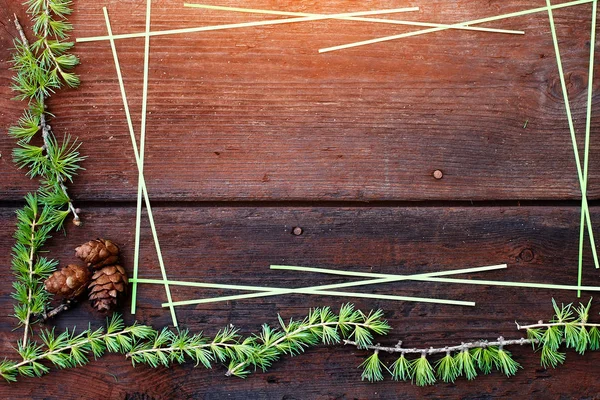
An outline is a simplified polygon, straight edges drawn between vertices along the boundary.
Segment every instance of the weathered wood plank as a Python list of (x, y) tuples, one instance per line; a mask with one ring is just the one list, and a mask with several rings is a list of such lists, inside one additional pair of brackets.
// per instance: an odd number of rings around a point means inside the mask
[[(156, 37), (151, 39), (151, 55), (146, 175), (152, 198), (164, 200), (397, 200), (573, 199), (580, 195), (546, 13), (539, 14), (488, 24), (493, 27), (526, 30), (525, 36), (449, 31), (335, 53), (317, 55), (318, 48), (406, 31), (413, 28), (335, 21)], [(73, 192), (76, 198), (92, 200), (134, 200), (137, 176), (108, 42), (77, 44), (83, 83), (79, 90), (62, 92), (51, 102), (57, 132), (80, 136), (84, 143), (82, 150), (89, 158)], [(589, 4), (555, 11), (567, 79), (581, 146), (584, 122), (589, 42)], [(425, 21), (454, 22), (541, 6), (543, 2), (530, 0), (496, 3), (480, 0), (447, 3), (440, 1), (404, 4), (422, 6), (422, 11), (395, 17)], [(185, 9), (179, 2), (160, 0), (153, 3), (153, 30), (256, 20), (264, 17)], [(0, 126), (3, 130), (17, 119), (23, 104), (8, 101), (10, 73), (7, 69), (13, 31), (9, 16), (23, 8), (18, 2), (3, 1), (0, 16), (7, 28), (0, 31)], [(141, 98), (143, 39), (119, 40), (118, 47), (137, 130)], [(136, 1), (107, 1), (115, 33), (143, 31), (145, 7)], [(230, 0), (219, 4), (272, 9), (329, 12), (362, 9), (339, 1), (320, 2), (264, 1), (241, 2)], [(22, 175), (9, 163), (12, 140), (0, 134), (0, 177), (5, 189), (2, 199), (19, 199), (25, 190)], [(79, 1), (72, 19), (77, 37), (106, 34), (100, 3)], [(600, 197), (595, 175), (600, 149), (593, 140), (589, 197)], [(398, 3), (381, 0), (369, 3), (368, 9), (397, 7)], [(431, 177), (436, 168), (445, 172), (441, 181)], [(593, 131), (600, 129), (599, 118), (593, 117)], [(594, 96), (594, 114), (598, 115), (598, 96)]]
[[(507, 262), (509, 270), (485, 274), (485, 278), (560, 283), (575, 283), (579, 213), (577, 207), (432, 207), (412, 208), (363, 207), (353, 208), (313, 207), (158, 207), (155, 211), (169, 278), (291, 287), (336, 282), (333, 278), (305, 274), (268, 271), (268, 264), (279, 263), (397, 273), (409, 273)], [(590, 373), (599, 360), (599, 353), (580, 356), (569, 352), (566, 365), (555, 370), (541, 370), (538, 357), (527, 348), (511, 349), (525, 368), (509, 380), (496, 373), (472, 382), (461, 380), (456, 384), (420, 389), (405, 383), (388, 381), (375, 385), (361, 382), (358, 367), (365, 352), (338, 347), (312, 349), (300, 357), (279, 361), (269, 373), (257, 373), (244, 381), (225, 378), (221, 367), (206, 371), (187, 366), (155, 370), (141, 366), (134, 369), (122, 357), (109, 356), (80, 369), (52, 373), (41, 381), (26, 378), (17, 385), (0, 385), (0, 394), (4, 399), (45, 393), (51, 398), (98, 397), (107, 392), (111, 398), (244, 398), (419, 398), (426, 395), (445, 398), (537, 396), (541, 393), (570, 397), (594, 396), (600, 386)], [(478, 338), (518, 337), (513, 321), (533, 322), (549, 318), (551, 297), (564, 302), (576, 301), (575, 294), (555, 291), (404, 283), (371, 288), (369, 292), (421, 295), (477, 301), (474, 308), (363, 300), (354, 302), (363, 309), (383, 307), (394, 331), (379, 342), (393, 344), (401, 338), (407, 346), (440, 345)], [(337, 308), (343, 300), (325, 297), (293, 295), (177, 309), (181, 324), (193, 330), (214, 334), (218, 328), (233, 323), (247, 333), (257, 330), (262, 322), (275, 322), (277, 312), (287, 317), (304, 315), (308, 307), (329, 304)], [(49, 247), (51, 257), (60, 258), (62, 264), (76, 261), (71, 249), (92, 237), (110, 237), (121, 244), (127, 268), (132, 268), (134, 208), (109, 208), (84, 209), (86, 223), (82, 228), (68, 227), (66, 237), (58, 233)], [(139, 320), (161, 327), (169, 323), (168, 311), (159, 307), (165, 296), (160, 286), (140, 286)], [(0, 356), (14, 356), (10, 348), (19, 335), (12, 331), (10, 284), (0, 286), (0, 290)], [(101, 318), (92, 313), (87, 303), (57, 319), (59, 328), (100, 323)], [(160, 275), (149, 236), (145, 226), (141, 276), (154, 278)], [(7, 249), (11, 244), (12, 209), (1, 208), (0, 248)], [(228, 293), (223, 291), (175, 291), (175, 300)], [(597, 283), (597, 273), (587, 258), (584, 283)], [(0, 255), (0, 265), (9, 265), (8, 251)], [(290, 233), (293, 227), (303, 227), (303, 235), (296, 236)], [(592, 218), (600, 218), (600, 209), (592, 209)], [(591, 293), (583, 293), (586, 301)], [(597, 307), (592, 314), (597, 319)]]

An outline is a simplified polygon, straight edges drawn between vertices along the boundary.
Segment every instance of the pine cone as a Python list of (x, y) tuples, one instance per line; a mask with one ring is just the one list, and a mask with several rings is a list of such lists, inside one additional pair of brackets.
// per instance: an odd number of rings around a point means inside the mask
[(89, 298), (95, 308), (101, 312), (107, 312), (113, 309), (118, 303), (126, 291), (128, 283), (127, 275), (123, 267), (119, 265), (110, 265), (98, 270), (92, 275), (92, 281), (89, 286)]
[(119, 256), (119, 247), (109, 240), (101, 239), (96, 239), (88, 242), (76, 248), (76, 256), (83, 260), (90, 267), (97, 269), (108, 265), (112, 265), (118, 262)]
[(48, 292), (69, 299), (73, 299), (78, 297), (83, 293), (84, 293), (91, 278), (91, 273), (87, 267), (76, 265), (69, 265), (55, 272), (45, 281), (45, 287)]

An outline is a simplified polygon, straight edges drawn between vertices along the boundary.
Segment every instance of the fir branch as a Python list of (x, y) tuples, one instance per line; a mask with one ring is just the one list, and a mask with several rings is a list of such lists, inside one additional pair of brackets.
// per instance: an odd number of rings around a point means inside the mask
[[(47, 119), (47, 112), (45, 108), (45, 98), (64, 85), (75, 87), (80, 83), (76, 75), (68, 71), (78, 64), (78, 59), (74, 56), (66, 53), (74, 44), (62, 41), (70, 30), (70, 26), (64, 21), (64, 17), (70, 13), (69, 2), (61, 0), (29, 0), (29, 11), (32, 16), (37, 41), (30, 44), (16, 16), (14, 22), (20, 38), (15, 41), (15, 53), (13, 57), (13, 68), (17, 73), (14, 79), (13, 90), (19, 92), (18, 99), (29, 100), (29, 108), (20, 119), (17, 125), (9, 128), (9, 134), (17, 140), (18, 148), (13, 151), (15, 161), (21, 168), (29, 167), (28, 175), (34, 177), (38, 175), (42, 177), (41, 199), (51, 205), (62, 208), (66, 206), (65, 218), (71, 212), (74, 224), (80, 225), (81, 221), (69, 195), (65, 183), (72, 180), (73, 175), (80, 169), (79, 164), (85, 158), (80, 156), (77, 143), (70, 144), (70, 138), (64, 138), (62, 146), (57, 143)], [(44, 144), (40, 147), (29, 144), (30, 140), (40, 131)]]
[(359, 310), (355, 310), (353, 305), (346, 304), (341, 307), (338, 315), (334, 314), (329, 307), (319, 308), (310, 311), (307, 317), (301, 321), (295, 321), (291, 320), (287, 326), (281, 318), (279, 318), (280, 328), (271, 328), (268, 324), (263, 325), (262, 333), (256, 336), (257, 343), (252, 357), (241, 361), (233, 359), (229, 366), (226, 375), (231, 376), (246, 377), (250, 372), (247, 368), (251, 366), (265, 370), (284, 354), (294, 355), (303, 352), (305, 348), (319, 343), (332, 344), (340, 343), (341, 339), (353, 337), (358, 345), (363, 349), (372, 343), (373, 334), (386, 335), (391, 328), (383, 318), (383, 312), (380, 310), (366, 314)]
[[(35, 254), (35, 247), (33, 244), (35, 243), (37, 223), (38, 223), (37, 207), (32, 209), (33, 217), (29, 223), (29, 228), (31, 231), (29, 242), (30, 247), (29, 256), (27, 263), (29, 272), (28, 277), (28, 282), (33, 282), (34, 276), (33, 266)], [(28, 337), (31, 314), (31, 305), (34, 288), (32, 285), (28, 285), (27, 290), (28, 294), (27, 297), (26, 314), (23, 322), (22, 320), (24, 332), (22, 343), (26, 346)]]
[[(66, 137), (60, 145), (57, 141), (47, 120), (45, 100), (51, 93), (65, 85), (72, 86), (79, 81), (74, 74), (66, 71), (77, 64), (76, 57), (66, 54), (73, 45), (63, 41), (71, 27), (64, 20), (64, 16), (70, 13), (69, 0), (29, 0), (28, 3), (36, 39), (31, 45), (16, 15), (14, 21), (19, 36), (14, 40), (15, 48), (12, 61), (15, 72), (12, 89), (19, 93), (16, 99), (29, 100), (28, 107), (15, 126), (9, 128), (8, 134), (16, 140), (18, 146), (13, 152), (14, 160), (20, 168), (27, 167), (29, 177), (42, 177), (41, 186), (37, 194), (27, 194), (25, 207), (17, 213), (16, 243), (13, 248), (12, 268), (16, 278), (14, 283), (15, 315), (24, 330), (19, 346), (24, 361), (38, 353), (39, 346), (30, 339), (34, 316), (44, 314), (50, 297), (44, 288), (43, 282), (53, 271), (57, 262), (38, 256), (38, 252), (50, 236), (50, 232), (60, 228), (69, 214), (73, 214), (73, 222), (79, 226), (80, 219), (68, 194), (65, 182), (70, 181), (80, 168), (79, 164), (83, 159), (78, 152), (79, 144)], [(43, 146), (31, 145), (32, 140), (41, 131)], [(44, 368), (33, 367), (32, 373), (43, 372)]]
[(168, 366), (173, 363), (183, 363), (188, 358), (196, 362), (196, 366), (201, 364), (207, 368), (212, 368), (211, 363), (215, 361), (223, 362), (229, 359), (248, 357), (251, 352), (251, 339), (242, 340), (236, 329), (227, 328), (221, 331), (211, 340), (200, 334), (191, 335), (187, 330), (174, 333), (166, 329), (156, 333), (153, 339), (146, 342), (142, 342), (133, 347), (131, 351), (126, 354), (126, 358), (131, 358), (133, 365), (137, 363), (146, 363), (153, 367), (161, 365)]
[(27, 343), (19, 342), (17, 350), (24, 360), (17, 362), (5, 359), (0, 364), (0, 375), (9, 382), (17, 380), (17, 376), (41, 376), (49, 372), (49, 368), (41, 362), (47, 361), (59, 368), (71, 368), (89, 363), (90, 354), (95, 358), (101, 357), (106, 351), (111, 352), (125, 353), (131, 350), (135, 341), (148, 339), (155, 334), (155, 330), (148, 326), (137, 324), (125, 327), (121, 317), (114, 315), (107, 323), (106, 329), (100, 328), (94, 330), (90, 328), (80, 333), (76, 334), (74, 329), (70, 331), (68, 329), (56, 337), (54, 330), (43, 330), (40, 336), (44, 345), (42, 346), (35, 343)]
[(49, 294), (44, 290), (43, 281), (53, 272), (56, 262), (37, 256), (39, 250), (50, 236), (50, 232), (54, 228), (58, 217), (55, 209), (51, 207), (42, 207), (37, 196), (33, 194), (29, 194), (25, 197), (26, 203), (25, 207), (17, 212), (17, 229), (15, 235), (16, 243), (11, 251), (13, 256), (12, 267), (16, 280), (13, 284), (14, 292), (13, 297), (17, 302), (15, 306), (15, 316), (24, 329), (22, 342), (25, 346), (28, 342), (32, 317), (42, 312), (49, 298)]
[[(374, 381), (384, 379), (380, 375), (382, 370), (387, 370), (394, 380), (411, 380), (420, 386), (434, 384), (436, 377), (445, 382), (453, 382), (461, 375), (473, 380), (479, 372), (487, 374), (496, 369), (507, 376), (515, 375), (520, 366), (505, 348), (509, 346), (531, 344), (534, 351), (539, 351), (541, 365), (545, 368), (557, 366), (565, 361), (565, 354), (558, 351), (560, 347), (572, 348), (582, 355), (587, 350), (598, 350), (600, 346), (600, 324), (588, 322), (591, 300), (586, 304), (580, 303), (576, 308), (571, 304), (558, 306), (553, 299), (554, 316), (547, 324), (540, 320), (537, 324), (523, 325), (516, 324), (518, 330), (527, 330), (527, 337), (506, 340), (501, 335), (497, 340), (491, 341), (483, 340), (473, 341), (451, 346), (420, 348), (403, 348), (401, 341), (394, 347), (360, 343), (352, 340), (343, 340), (344, 345), (351, 345), (374, 352), (359, 366), (363, 368), (362, 378)], [(401, 355), (389, 368), (378, 359), (381, 351)], [(433, 367), (426, 357), (444, 353), (444, 357), (436, 361)], [(419, 358), (408, 360), (405, 355), (420, 354)]]
[(300, 320), (291, 319), (287, 324), (279, 317), (279, 326), (275, 328), (265, 323), (259, 334), (244, 338), (240, 336), (238, 330), (231, 327), (222, 330), (211, 340), (201, 334), (192, 335), (187, 331), (172, 332), (164, 328), (148, 340), (137, 343), (126, 356), (131, 359), (133, 364), (144, 363), (153, 367), (166, 366), (191, 360), (210, 369), (213, 362), (228, 363), (227, 376), (246, 377), (250, 372), (250, 367), (266, 370), (283, 355), (294, 355), (302, 353), (306, 348), (322, 343), (327, 344), (337, 344), (344, 338), (353, 338), (364, 346), (370, 345), (374, 334), (386, 335), (390, 329), (380, 310), (366, 314), (359, 310), (355, 310), (352, 304), (344, 304), (338, 314), (333, 313), (329, 307), (317, 308), (309, 311), (308, 316)]

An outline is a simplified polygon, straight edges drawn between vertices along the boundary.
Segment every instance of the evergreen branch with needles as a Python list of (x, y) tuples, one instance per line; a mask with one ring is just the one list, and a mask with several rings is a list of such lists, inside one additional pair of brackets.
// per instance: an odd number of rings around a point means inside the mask
[(90, 328), (80, 333), (75, 333), (74, 329), (70, 331), (68, 329), (57, 336), (54, 330), (43, 330), (40, 334), (42, 345), (32, 342), (26, 343), (19, 341), (17, 349), (23, 360), (19, 362), (4, 359), (0, 364), (0, 374), (7, 382), (13, 382), (17, 380), (19, 375), (29, 377), (39, 377), (48, 373), (51, 369), (46, 365), (49, 363), (60, 369), (76, 367), (86, 364), (90, 361), (90, 355), (96, 358), (101, 357), (105, 352), (124, 353), (131, 350), (136, 341), (148, 339), (155, 334), (155, 330), (148, 326), (137, 324), (125, 327), (122, 319), (115, 314), (107, 323), (106, 330), (102, 327), (97, 329)]
[(51, 230), (55, 227), (56, 221), (60, 216), (53, 207), (42, 207), (36, 194), (29, 194), (25, 197), (26, 203), (25, 207), (17, 212), (17, 229), (15, 235), (16, 242), (12, 250), (12, 268), (16, 279), (13, 285), (14, 290), (13, 297), (17, 302), (14, 308), (16, 317), (24, 329), (22, 343), (27, 344), (30, 331), (31, 320), (33, 316), (42, 313), (49, 299), (49, 295), (44, 288), (43, 282), (53, 271), (57, 263), (42, 257), (37, 257), (38, 251), (50, 236)]
[[(517, 330), (526, 330), (527, 337), (508, 340), (500, 336), (496, 341), (479, 340), (451, 346), (422, 348), (404, 348), (401, 341), (393, 347), (370, 344), (366, 346), (356, 341), (344, 340), (344, 344), (374, 351), (359, 367), (363, 368), (362, 378), (371, 381), (384, 380), (384, 371), (388, 372), (394, 380), (410, 380), (419, 386), (432, 385), (438, 380), (448, 383), (455, 381), (458, 377), (463, 376), (470, 380), (475, 378), (479, 373), (490, 374), (494, 368), (507, 376), (515, 375), (520, 366), (512, 357), (511, 353), (504, 349), (508, 346), (531, 344), (535, 352), (540, 352), (541, 366), (554, 368), (565, 361), (566, 357), (565, 353), (559, 351), (560, 347), (571, 348), (582, 355), (586, 350), (594, 351), (600, 349), (600, 324), (588, 322), (591, 300), (586, 304), (581, 303), (577, 306), (570, 304), (560, 306), (553, 300), (554, 317), (547, 323), (541, 321), (536, 324), (526, 325), (517, 325)], [(388, 367), (380, 358), (380, 353), (392, 353), (401, 355)], [(427, 357), (438, 354), (446, 354), (432, 364)], [(421, 355), (414, 359), (406, 358), (410, 354)]]
[[(439, 382), (454, 382), (462, 375), (470, 381), (482, 373), (487, 374), (497, 370), (509, 377), (516, 374), (521, 366), (505, 348), (509, 346), (532, 344), (534, 351), (540, 352), (542, 368), (556, 367), (565, 361), (565, 354), (559, 351), (561, 346), (574, 349), (581, 354), (588, 350), (592, 351), (600, 349), (600, 332), (597, 324), (588, 322), (591, 300), (586, 304), (558, 306), (553, 300), (555, 315), (549, 322), (522, 326), (517, 324), (518, 330), (527, 330), (527, 337), (506, 340), (502, 336), (493, 341), (480, 340), (452, 346), (421, 348), (402, 348), (402, 342), (391, 348), (372, 343), (375, 335), (386, 335), (391, 329), (380, 310), (367, 313), (357, 310), (350, 304), (342, 305), (337, 315), (328, 307), (311, 309), (305, 318), (286, 322), (279, 316), (279, 326), (263, 325), (259, 333), (246, 337), (230, 326), (218, 332), (213, 338), (183, 330), (172, 331), (166, 328), (155, 330), (149, 326), (136, 324), (126, 327), (122, 319), (115, 315), (107, 323), (107, 329), (88, 329), (80, 333), (67, 330), (57, 336), (53, 330), (43, 330), (40, 335), (41, 343), (18, 341), (17, 350), (23, 360), (19, 362), (8, 360), (0, 361), (0, 375), (8, 381), (15, 381), (20, 376), (42, 376), (50, 371), (48, 363), (59, 368), (71, 368), (89, 363), (91, 356), (98, 358), (106, 352), (123, 353), (134, 365), (145, 364), (153, 368), (166, 367), (191, 361), (210, 369), (215, 362), (227, 366), (226, 376), (246, 377), (256, 368), (265, 371), (284, 355), (295, 356), (318, 344), (333, 345), (342, 343), (373, 352), (359, 366), (363, 368), (362, 379), (374, 382), (383, 380), (385, 371), (395, 380), (410, 381), (421, 387)], [(381, 358), (381, 353), (395, 353), (401, 356), (388, 366)], [(438, 354), (445, 355), (431, 363), (429, 358)], [(415, 359), (410, 354), (419, 354)]]
[(371, 344), (375, 334), (387, 334), (391, 328), (383, 318), (383, 312), (379, 310), (366, 314), (349, 304), (341, 305), (339, 313), (335, 313), (328, 307), (317, 308), (310, 310), (307, 316), (299, 321), (291, 319), (287, 324), (279, 317), (279, 327), (273, 327), (267, 324), (263, 325), (260, 333), (244, 338), (234, 328), (227, 328), (221, 331), (211, 340), (199, 334), (192, 335), (187, 331), (172, 332), (166, 329), (156, 333), (153, 340), (138, 343), (126, 356), (132, 360), (133, 364), (144, 363), (153, 367), (170, 365), (174, 363), (182, 363), (189, 359), (210, 369), (212, 362), (228, 363), (227, 376), (247, 377), (253, 370), (260, 369), (265, 371), (277, 360), (284, 355), (298, 355), (309, 347), (321, 344), (339, 344), (343, 338), (352, 338), (365, 346)]
[[(49, 114), (45, 105), (46, 98), (65, 85), (71, 87), (78, 86), (79, 80), (70, 70), (78, 63), (76, 56), (67, 53), (74, 44), (64, 41), (72, 28), (65, 18), (71, 12), (69, 0), (29, 0), (28, 4), (36, 40), (31, 45), (15, 14), (14, 22), (19, 36), (14, 40), (15, 49), (12, 60), (14, 73), (12, 89), (18, 93), (16, 99), (28, 101), (28, 107), (15, 126), (9, 127), (8, 134), (18, 142), (13, 152), (14, 160), (18, 167), (28, 169), (27, 176), (41, 178), (41, 185), (37, 193), (26, 195), (24, 208), (17, 212), (16, 242), (12, 250), (12, 267), (15, 277), (13, 297), (17, 302), (15, 306), (15, 315), (24, 331), (21, 346), (28, 349), (33, 319), (38, 315), (43, 314), (49, 300), (49, 294), (44, 290), (43, 282), (53, 271), (58, 262), (37, 255), (53, 230), (61, 229), (67, 217), (72, 214), (75, 225), (80, 225), (80, 219), (67, 192), (66, 182), (71, 181), (80, 168), (79, 164), (84, 158), (79, 153), (79, 143), (66, 136), (60, 144), (54, 135), (48, 121)], [(41, 133), (42, 146), (33, 144), (33, 139)]]
[(308, 347), (321, 343), (328, 344), (338, 344), (344, 338), (353, 338), (362, 348), (372, 344), (373, 334), (385, 335), (392, 329), (383, 318), (383, 311), (379, 310), (366, 314), (359, 310), (355, 310), (352, 304), (344, 304), (340, 309), (339, 314), (333, 313), (329, 307), (317, 308), (310, 311), (307, 317), (302, 320), (290, 320), (287, 325), (279, 316), (279, 328), (273, 328), (267, 324), (263, 325), (261, 333), (253, 338), (254, 350), (246, 360), (231, 359), (226, 376), (246, 377), (250, 372), (249, 367), (259, 368), (265, 371), (278, 359), (285, 354), (294, 355), (301, 353)]
[[(15, 14), (14, 22), (19, 35), (14, 41), (15, 49), (12, 60), (14, 73), (12, 89), (18, 93), (15, 99), (28, 101), (28, 108), (14, 126), (10, 127), (8, 132), (17, 142), (17, 147), (13, 152), (14, 161), (19, 167), (28, 169), (27, 175), (32, 178), (40, 176), (42, 185), (39, 190), (40, 202), (63, 210), (64, 219), (72, 213), (75, 225), (80, 225), (80, 218), (67, 191), (66, 183), (71, 181), (80, 168), (79, 164), (84, 158), (79, 153), (80, 143), (66, 135), (60, 144), (53, 133), (48, 120), (50, 115), (46, 109), (45, 100), (57, 90), (65, 86), (77, 88), (80, 79), (71, 71), (79, 62), (78, 57), (67, 52), (73, 47), (73, 43), (66, 40), (72, 27), (65, 19), (71, 13), (70, 0), (30, 0), (26, 3), (33, 22), (32, 30), (36, 40), (31, 45)], [(41, 132), (42, 146), (32, 145), (32, 139)]]
[(166, 328), (155, 330), (149, 326), (137, 324), (125, 326), (121, 317), (114, 315), (107, 323), (107, 328), (88, 329), (78, 334), (73, 328), (57, 335), (53, 329), (42, 330), (40, 336), (42, 344), (19, 341), (16, 349), (23, 359), (19, 362), (4, 359), (0, 364), (0, 376), (10, 382), (16, 381), (19, 376), (41, 376), (50, 372), (49, 363), (58, 368), (70, 368), (87, 364), (92, 356), (99, 359), (105, 352), (122, 353), (135, 365), (142, 363), (155, 368), (161, 366), (169, 367), (173, 364), (180, 364), (190, 360), (209, 369), (216, 362), (229, 365), (227, 374), (245, 378), (250, 372), (249, 367), (258, 367), (265, 370), (283, 354), (295, 355), (303, 352), (305, 348), (321, 343), (330, 344), (340, 343), (340, 338), (353, 338), (365, 346), (372, 344), (373, 334), (386, 334), (390, 329), (380, 310), (366, 314), (347, 303), (341, 307), (339, 314), (333, 313), (329, 307), (317, 308), (309, 311), (308, 316), (301, 320), (292, 320), (286, 325), (279, 316), (280, 327), (274, 328), (264, 324), (261, 333), (244, 338), (237, 329), (230, 326), (220, 331), (211, 339), (201, 334), (191, 334), (186, 330), (173, 332)]

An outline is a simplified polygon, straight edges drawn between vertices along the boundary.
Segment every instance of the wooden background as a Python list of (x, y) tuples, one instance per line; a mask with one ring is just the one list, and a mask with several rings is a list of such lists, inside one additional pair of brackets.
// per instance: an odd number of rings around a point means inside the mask
[[(270, 264), (289, 264), (392, 273), (410, 273), (507, 263), (510, 269), (484, 275), (489, 279), (575, 284), (581, 198), (546, 12), (486, 25), (495, 28), (526, 30), (525, 36), (459, 31), (448, 31), (321, 55), (320, 48), (419, 29), (339, 21), (327, 21), (151, 38), (145, 174), (170, 279), (293, 287), (340, 281), (332, 277), (268, 270)], [(279, 360), (269, 372), (252, 374), (248, 379), (226, 378), (220, 365), (209, 371), (187, 365), (168, 369), (134, 368), (121, 356), (109, 355), (82, 368), (53, 372), (41, 379), (22, 379), (18, 384), (0, 384), (1, 398), (244, 399), (506, 398), (598, 398), (600, 354), (568, 354), (565, 366), (545, 371), (529, 348), (510, 348), (524, 369), (510, 379), (498, 374), (422, 388), (389, 380), (375, 384), (361, 382), (358, 366), (368, 353), (349, 348), (320, 346), (300, 356)], [(127, 268), (132, 269), (137, 173), (108, 41), (77, 44), (82, 87), (62, 92), (50, 100), (55, 134), (79, 136), (87, 161), (70, 189), (84, 221), (82, 228), (71, 226), (51, 240), (48, 254), (65, 264), (75, 262), (73, 247), (95, 237), (107, 237), (121, 244)], [(439, 346), (479, 338), (520, 337), (513, 322), (531, 323), (551, 316), (551, 298), (564, 302), (578, 301), (573, 292), (448, 285), (406, 282), (362, 289), (374, 292), (470, 300), (478, 302), (474, 308), (357, 299), (356, 305), (365, 310), (382, 307), (394, 330), (379, 342), (392, 345), (401, 339), (408, 346)], [(10, 156), (14, 143), (4, 132), (21, 114), (24, 104), (11, 100), (9, 62), (16, 14), (27, 23), (21, 0), (0, 0), (0, 250), (0, 263), (5, 279), (0, 288), (0, 357), (15, 357), (12, 347), (21, 333), (13, 331), (10, 266), (14, 213), (25, 193), (38, 187), (15, 168)], [(325, 13), (416, 6), (422, 10), (396, 18), (450, 23), (543, 6), (544, 0), (487, 1), (377, 0), (371, 2), (263, 0), (220, 0), (220, 5)], [(295, 295), (177, 308), (181, 326), (210, 335), (231, 322), (249, 334), (266, 322), (275, 323), (277, 312), (285, 318), (303, 316), (309, 307), (324, 305), (339, 307), (343, 298)], [(578, 138), (583, 149), (591, 4), (554, 11)], [(101, 6), (107, 5), (115, 33), (144, 31), (145, 1), (138, 0), (75, 1), (74, 37), (106, 34)], [(152, 12), (152, 30), (248, 21), (264, 17), (183, 8), (181, 1), (155, 0)], [(117, 44), (136, 131), (140, 121), (144, 39), (118, 40)], [(140, 286), (138, 320), (160, 327), (170, 323), (163, 287)], [(589, 194), (593, 220), (600, 223), (599, 142), (592, 139)], [(141, 277), (160, 277), (147, 222), (144, 218)], [(60, 328), (102, 323), (86, 303), (55, 321)], [(225, 291), (195, 291), (173, 288), (175, 300), (230, 293)], [(586, 247), (584, 284), (598, 285), (598, 276)], [(594, 94), (592, 132), (600, 130), (600, 96)], [(432, 175), (438, 168), (445, 175), (438, 181)], [(292, 235), (293, 227), (302, 227), (303, 235)]]

